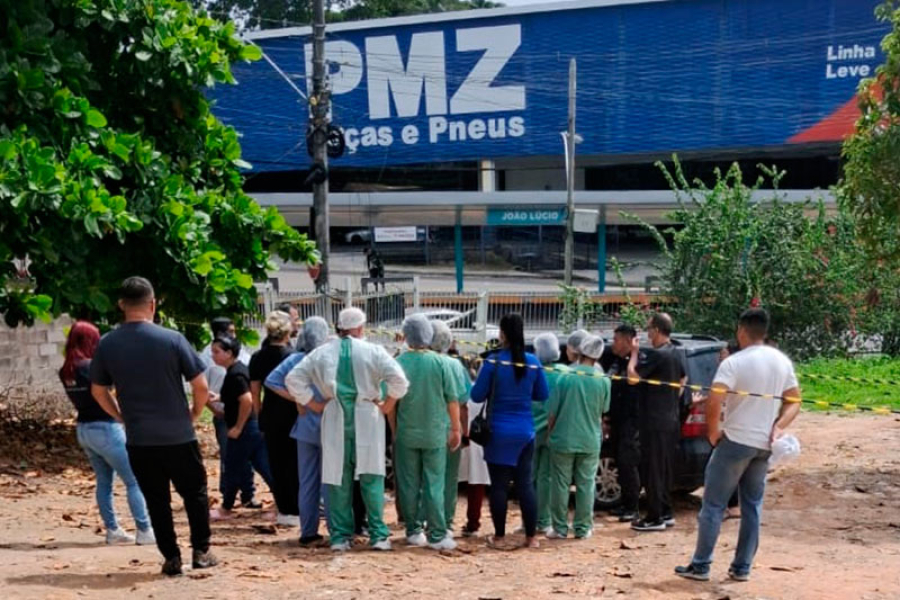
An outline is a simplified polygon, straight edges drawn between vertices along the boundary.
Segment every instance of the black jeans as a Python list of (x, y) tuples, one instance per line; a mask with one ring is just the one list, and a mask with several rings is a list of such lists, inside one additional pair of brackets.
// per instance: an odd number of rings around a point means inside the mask
[(679, 434), (679, 430), (652, 430), (642, 429), (640, 433), (641, 463), (641, 478), (646, 491), (647, 521), (657, 521), (672, 514), (670, 491), (673, 483), (674, 473), (674, 462)]
[(264, 434), (272, 480), (272, 492), (279, 514), (295, 516), (299, 515), (298, 499), (299, 487), (299, 477), (296, 440), (290, 437), (290, 431), (271, 431), (267, 430)]
[(183, 500), (189, 523), (192, 549), (203, 552), (209, 549), (211, 535), (209, 521), (209, 510), (206, 473), (202, 460), (198, 443), (194, 441), (185, 444), (166, 446), (127, 446), (130, 464), (146, 501), (150, 518), (155, 534), (158, 549), (167, 560), (181, 556), (175, 533), (171, 505), (170, 483)]
[(612, 440), (616, 458), (617, 476), (618, 482), (621, 488), (622, 508), (630, 512), (637, 512), (641, 485), (640, 473), (641, 455), (639, 429), (635, 419), (625, 418), (612, 422)]
[(488, 468), (491, 481), (489, 501), (490, 510), (496, 537), (503, 537), (505, 533), (509, 485), (511, 481), (515, 484), (523, 519), (526, 536), (534, 537), (536, 533), (537, 519), (537, 505), (536, 494), (533, 479), (533, 461), (535, 445), (533, 439), (522, 451), (515, 466), (502, 465), (488, 462)]

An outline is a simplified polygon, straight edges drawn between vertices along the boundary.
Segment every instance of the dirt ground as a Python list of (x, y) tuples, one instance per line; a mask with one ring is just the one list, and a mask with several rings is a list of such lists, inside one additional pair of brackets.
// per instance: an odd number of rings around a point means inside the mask
[[(221, 566), (170, 580), (159, 575), (161, 560), (154, 547), (105, 547), (88, 466), (74, 445), (59, 447), (60, 442), (0, 446), (0, 591), (1, 598), (204, 598), (291, 597), (328, 598), (451, 597), (479, 599), (564, 597), (712, 599), (806, 598), (819, 600), (900, 598), (900, 419), (880, 416), (803, 414), (794, 428), (803, 445), (802, 458), (770, 474), (760, 549), (750, 583), (729, 583), (724, 576), (737, 536), (737, 521), (725, 522), (711, 583), (683, 581), (672, 574), (673, 567), (686, 561), (694, 545), (698, 493), (679, 500), (677, 527), (663, 533), (639, 534), (605, 516), (597, 515), (595, 537), (586, 541), (543, 541), (540, 550), (497, 551), (487, 548), (484, 538), (460, 540), (460, 549), (443, 554), (405, 547), (400, 530), (394, 527), (395, 551), (375, 554), (360, 547), (340, 557), (325, 549), (307, 550), (297, 547), (295, 530), (271, 527), (256, 511), (246, 511), (234, 522), (213, 525), (213, 544)], [(128, 523), (124, 489), (117, 483), (117, 513)], [(180, 539), (185, 548), (188, 536), (182, 510), (176, 514)], [(211, 481), (217, 481), (217, 460), (207, 461)], [(485, 506), (483, 530), (492, 530)], [(464, 497), (458, 509), (457, 523), (465, 512)], [(393, 505), (388, 503), (388, 522), (394, 523)], [(204, 446), (208, 448), (209, 432), (203, 432)], [(510, 523), (518, 522), (518, 512), (511, 513)], [(57, 437), (74, 436), (62, 428)]]

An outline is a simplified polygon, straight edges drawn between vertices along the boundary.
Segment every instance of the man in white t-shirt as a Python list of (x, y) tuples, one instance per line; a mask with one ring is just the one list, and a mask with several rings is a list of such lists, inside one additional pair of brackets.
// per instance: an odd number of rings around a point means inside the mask
[[(763, 309), (754, 308), (746, 311), (740, 317), (737, 336), (741, 351), (728, 357), (718, 368), (707, 403), (707, 423), (710, 443), (715, 447), (706, 468), (703, 503), (698, 518), (698, 540), (691, 564), (675, 569), (676, 574), (685, 578), (703, 581), (709, 580), (713, 553), (730, 496), (738, 488), (741, 510), (741, 522), (737, 547), (729, 571), (729, 578), (739, 581), (747, 581), (758, 545), (761, 514), (767, 469), (772, 443), (794, 419), (800, 411), (800, 391), (791, 361), (779, 351), (765, 344), (769, 318)], [(749, 392), (754, 396), (740, 395), (734, 392)], [(724, 421), (720, 420), (724, 401)]]

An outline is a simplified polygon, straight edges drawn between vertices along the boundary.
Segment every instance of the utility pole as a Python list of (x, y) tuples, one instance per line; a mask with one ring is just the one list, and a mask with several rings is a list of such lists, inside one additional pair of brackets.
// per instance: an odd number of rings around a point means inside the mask
[(309, 99), (311, 107), (310, 121), (313, 140), (313, 156), (314, 168), (319, 164), (323, 170), (321, 176), (313, 181), (314, 190), (313, 208), (315, 240), (317, 248), (321, 255), (321, 267), (316, 282), (317, 291), (327, 291), (329, 287), (330, 223), (328, 204), (328, 166), (327, 151), (328, 125), (330, 109), (330, 96), (326, 83), (325, 40), (325, 11), (324, 0), (313, 0), (313, 91)]
[(574, 224), (575, 216), (574, 197), (575, 175), (575, 147), (576, 141), (575, 137), (576, 109), (576, 59), (572, 58), (569, 65), (568, 110), (568, 127), (565, 141), (567, 194), (567, 218), (566, 222), (564, 280), (565, 285), (571, 286), (573, 278), (574, 246)]

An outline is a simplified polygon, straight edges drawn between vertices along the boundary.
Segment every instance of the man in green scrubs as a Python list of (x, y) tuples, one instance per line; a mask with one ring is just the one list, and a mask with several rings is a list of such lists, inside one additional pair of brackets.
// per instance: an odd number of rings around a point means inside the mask
[[(550, 474), (550, 451), (549, 446), (547, 402), (532, 402), (531, 406), (535, 430), (535, 454), (533, 467), (538, 509), (537, 529), (547, 534), (551, 531), (550, 496), (551, 481)], [(535, 337), (534, 342), (535, 354), (545, 368), (545, 374), (551, 395), (562, 376), (570, 370), (565, 365), (555, 364), (560, 358), (560, 347), (558, 338), (552, 333), (544, 333)]]
[[(431, 349), (438, 353), (450, 368), (455, 384), (455, 397), (459, 400), (460, 426), (463, 438), (468, 435), (468, 413), (467, 404), (470, 398), (472, 384), (467, 369), (459, 359), (448, 354), (453, 342), (452, 332), (447, 324), (442, 321), (432, 321), (434, 335), (431, 344)], [(447, 450), (447, 463), (445, 481), (445, 518), (448, 531), (453, 535), (453, 520), (455, 516), (458, 499), (458, 488), (460, 461), (462, 453), (462, 446), (454, 450)]]
[[(358, 478), (366, 509), (371, 549), (390, 550), (389, 530), (384, 521), (385, 431), (384, 416), (397, 398), (406, 393), (408, 383), (399, 364), (380, 346), (363, 341), (365, 314), (355, 307), (341, 311), (338, 321), (340, 339), (324, 344), (311, 353), (286, 376), (285, 383), (289, 392), (299, 403), (316, 412), (322, 413), (322, 478), (328, 489), (330, 542), (333, 551), (348, 551), (354, 531), (353, 481)], [(317, 402), (312, 393), (313, 386), (321, 391), (324, 401)], [(382, 403), (382, 387), (384, 383), (386, 400)]]
[[(437, 550), (450, 550), (457, 547), (451, 536), (447, 535), (445, 512), (445, 480), (448, 448), (456, 451), (460, 444), (461, 434), (457, 388), (449, 366), (439, 355), (428, 348), (433, 336), (432, 325), (423, 314), (409, 316), (403, 323), (402, 330), (409, 350), (397, 358), (409, 381), (409, 391), (396, 402), (396, 448), (395, 461), (400, 505), (404, 508), (408, 544), (416, 546), (427, 546)], [(427, 525), (427, 538), (423, 530), (423, 522), (417, 517), (423, 511)]]
[(573, 478), (576, 486), (574, 524), (575, 537), (581, 539), (591, 538), (593, 530), (593, 511), (596, 473), (599, 459), (602, 432), (601, 423), (602, 415), (609, 410), (610, 394), (610, 381), (593, 368), (602, 353), (603, 340), (595, 336), (588, 336), (579, 343), (580, 360), (569, 373), (561, 377), (551, 392), (548, 408), (549, 438), (551, 473), (550, 503), (553, 530), (548, 534), (547, 538), (565, 538), (568, 533), (568, 513), (569, 485)]

